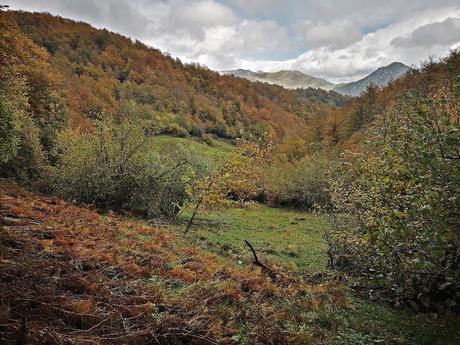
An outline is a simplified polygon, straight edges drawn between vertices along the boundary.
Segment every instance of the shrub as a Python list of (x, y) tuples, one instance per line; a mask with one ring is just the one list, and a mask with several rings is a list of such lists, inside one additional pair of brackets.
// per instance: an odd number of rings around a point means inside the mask
[(262, 163), (266, 160), (271, 151), (271, 145), (258, 144), (239, 139), (237, 149), (227, 156), (222, 156), (220, 160), (205, 178), (197, 179), (188, 189), (191, 201), (188, 206), (190, 207), (192, 215), (189, 221), (185, 232), (189, 231), (196, 216), (200, 209), (204, 209), (209, 211), (227, 207), (243, 207), (256, 198), (261, 192)]
[(45, 158), (40, 141), (40, 133), (29, 113), (28, 106), (27, 88), (25, 84), (22, 80), (13, 78), (7, 79), (10, 76), (7, 71), (3, 76), (6, 80), (0, 81), (0, 176), (13, 176), (18, 180), (24, 183), (30, 183), (39, 177), (43, 168)]
[(202, 137), (202, 139), (207, 145), (212, 146), (213, 144), (213, 138), (212, 136), (208, 134), (204, 134)]
[(210, 125), (209, 123), (207, 131), (212, 134), (214, 134), (219, 137), (224, 138), (228, 138), (228, 127), (225, 123), (220, 123), (220, 122)]
[(176, 123), (172, 123), (168, 125), (164, 131), (164, 133), (172, 135), (178, 137), (188, 137), (188, 131)]
[(392, 296), (397, 303), (405, 302), (430, 308), (451, 308), (459, 310), (460, 296), (460, 225), (458, 221), (460, 217), (460, 158), (458, 150), (460, 139), (459, 90), (452, 90), (447, 86), (425, 96), (412, 91), (388, 108), (387, 112), (381, 116), (377, 125), (375, 145), (371, 144), (364, 153), (346, 154), (338, 168), (339, 179), (331, 181), (331, 193), (338, 221), (333, 236), (336, 247), (349, 258), (348, 262), (355, 271), (371, 277), (376, 286)]
[(191, 127), (190, 131), (190, 135), (194, 136), (195, 137), (201, 138), (202, 137), (204, 133), (202, 129), (202, 128), (197, 125), (193, 124)]
[(194, 178), (199, 178), (206, 171), (208, 162), (183, 147), (172, 147), (163, 152), (156, 152), (149, 142), (149, 138), (142, 127), (124, 120), (121, 124), (99, 123), (97, 133), (80, 134), (69, 130), (60, 134), (58, 142), (60, 157), (56, 167), (51, 168), (50, 177), (51, 184), (56, 193), (66, 198), (73, 199), (81, 203), (89, 203), (105, 209), (132, 211), (138, 214), (150, 217), (175, 217), (188, 196), (186, 189)]
[(40, 141), (38, 128), (35, 126), (31, 117), (25, 116), (21, 125), (20, 146), (18, 153), (13, 160), (9, 162), (8, 166), (9, 166), (10, 175), (15, 177), (19, 182), (30, 184), (41, 178), (45, 167), (45, 156)]
[(20, 129), (21, 125), (20, 120), (21, 116), (13, 107), (10, 101), (2, 94), (0, 94), (0, 159), (0, 163), (6, 163), (16, 156), (20, 145)]
[(311, 209), (317, 206), (326, 207), (329, 203), (327, 172), (329, 168), (330, 162), (324, 158), (318, 157), (305, 157), (299, 161), (296, 161), (292, 163), (280, 162), (272, 164), (267, 171), (264, 186), (265, 193), (269, 203), (276, 205), (292, 206), (303, 209)]

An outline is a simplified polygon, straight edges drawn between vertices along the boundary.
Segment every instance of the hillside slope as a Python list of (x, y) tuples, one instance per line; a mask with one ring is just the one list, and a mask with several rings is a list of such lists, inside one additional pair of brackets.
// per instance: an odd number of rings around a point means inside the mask
[[(278, 267), (275, 279), (268, 278), (267, 274), (252, 265), (250, 251), (241, 266), (198, 248), (170, 232), (125, 219), (114, 214), (101, 215), (91, 210), (51, 197), (31, 193), (5, 181), (0, 181), (0, 342), (12, 343), (21, 339), (28, 343), (45, 344), (143, 344), (150, 343), (173, 344), (222, 344), (257, 343), (272, 344), (301, 343), (310, 339), (310, 332), (322, 332), (321, 328), (313, 325), (306, 332), (305, 325), (308, 321), (308, 311), (319, 312), (326, 308), (338, 309), (344, 306), (346, 299), (336, 284), (308, 284), (289, 276)], [(314, 344), (326, 344), (329, 336), (325, 335), (315, 340)]]
[[(2, 30), (10, 36), (2, 36), (2, 44), (10, 55), (13, 50), (7, 47), (13, 43), (6, 38), (14, 36), (28, 42), (38, 51), (44, 67), (40, 72), (53, 82), (52, 87), (60, 97), (73, 126), (91, 126), (89, 120), (107, 116), (123, 115), (157, 123), (166, 132), (174, 133), (185, 130), (193, 135), (198, 135), (203, 132), (211, 133), (222, 137), (234, 138), (243, 132), (255, 134), (265, 132), (270, 126), (280, 137), (289, 131), (301, 131), (305, 126), (305, 119), (311, 110), (312, 105), (292, 92), (275, 85), (255, 83), (229, 76), (224, 76), (195, 64), (185, 64), (139, 42), (105, 30), (97, 30), (87, 24), (41, 13), (6, 11), (0, 13)], [(18, 53), (15, 61), (25, 69), (26, 65)], [(33, 68), (28, 66), (28, 74), (35, 73)]]
[[(268, 254), (260, 250), (259, 258), (276, 270), (276, 278), (271, 278), (252, 263), (253, 257), (247, 248), (240, 253), (238, 262), (229, 255), (219, 256), (195, 245), (193, 239), (167, 229), (160, 229), (112, 213), (102, 214), (56, 198), (29, 192), (5, 180), (0, 180), (0, 344), (17, 344), (155, 344), (304, 344), (321, 345), (332, 344), (373, 343), (418, 345), (421, 338), (434, 345), (457, 344), (460, 337), (457, 318), (436, 318), (404, 311), (346, 296), (346, 282), (328, 279), (328, 272), (306, 278), (267, 261)], [(228, 248), (241, 244), (226, 237), (227, 241), (217, 252), (231, 252)], [(208, 231), (215, 232), (224, 220), (216, 213), (217, 221)], [(262, 237), (253, 242), (257, 251), (266, 242)], [(309, 231), (300, 232), (308, 241)], [(270, 230), (278, 233), (283, 228)], [(260, 232), (254, 231), (253, 236), (257, 237)]]

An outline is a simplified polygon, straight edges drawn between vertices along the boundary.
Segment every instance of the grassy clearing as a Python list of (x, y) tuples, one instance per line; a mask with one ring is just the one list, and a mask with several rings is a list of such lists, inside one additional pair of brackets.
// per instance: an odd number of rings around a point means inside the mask
[(312, 344), (327, 345), (334, 333), (315, 323), (310, 316), (326, 308), (336, 310), (346, 307), (342, 289), (336, 284), (313, 284), (291, 280), (286, 273), (273, 282), (260, 270), (255, 269), (250, 265), (239, 265), (232, 261), (196, 247), (188, 239), (154, 227), (110, 213), (102, 216), (96, 212), (58, 199), (28, 192), (8, 183), (4, 184), (0, 182), (0, 308), (2, 317), (0, 343), (18, 343), (18, 339), (28, 338), (30, 344), (166, 344), (188, 344), (192, 345), (213, 344), (306, 344), (312, 332), (323, 335)]
[[(326, 244), (323, 238), (323, 228), (327, 224), (317, 216), (306, 212), (287, 209), (279, 209), (259, 204), (245, 209), (230, 209), (207, 213), (203, 213), (196, 219), (194, 227), (191, 231), (191, 236), (206, 246), (222, 254), (232, 256), (238, 260), (250, 254), (243, 240), (248, 240), (260, 255), (281, 264), (287, 264), (295, 270), (314, 272), (324, 271), (327, 265)], [(184, 221), (189, 216), (185, 214)]]
[[(101, 215), (91, 210), (57, 199), (27, 192), (9, 184), (0, 184), (0, 262), (0, 292), (4, 305), (10, 305), (14, 311), (3, 324), (4, 335), (0, 331), (0, 341), (12, 339), (20, 332), (21, 315), (27, 315), (31, 343), (57, 343), (55, 339), (71, 339), (73, 343), (140, 344), (158, 342), (166, 344), (290, 344), (341, 345), (393, 344), (398, 345), (455, 345), (460, 343), (460, 319), (418, 314), (410, 310), (396, 310), (384, 305), (358, 298), (345, 283), (328, 279), (329, 273), (307, 282), (301, 279), (310, 272), (325, 270), (323, 261), (315, 261), (320, 257), (321, 229), (318, 218), (301, 212), (257, 206), (248, 210), (230, 210), (203, 215), (191, 236), (183, 236), (183, 226), (173, 228), (177, 234), (149, 226), (143, 222), (111, 214)], [(290, 264), (302, 260), (298, 273), (278, 267), (282, 274), (273, 282), (262, 272), (251, 265), (251, 256), (240, 242), (249, 237), (263, 258)], [(318, 255), (286, 255), (281, 252), (282, 245), (293, 243), (298, 254), (303, 245), (318, 249)], [(100, 342), (108, 334), (115, 334), (120, 341)], [(192, 239), (221, 255), (216, 255), (194, 245)], [(231, 244), (216, 241), (219, 231)], [(170, 332), (170, 328), (187, 330), (187, 334)], [(22, 303), (32, 297), (38, 301), (34, 304)], [(261, 244), (272, 250), (259, 251)], [(106, 324), (101, 322), (109, 318), (113, 321)], [(138, 330), (127, 333), (126, 329)]]
[[(293, 274), (299, 277), (327, 271), (327, 246), (323, 238), (324, 229), (328, 227), (327, 222), (318, 216), (310, 213), (287, 209), (272, 208), (264, 205), (257, 205), (247, 209), (230, 209), (200, 214), (188, 237), (207, 249), (217, 253), (231, 262), (246, 266), (253, 258), (244, 243), (245, 238), (250, 241), (263, 259), (290, 267)], [(380, 344), (411, 345), (452, 345), (460, 343), (460, 322), (458, 318), (442, 317), (429, 314), (420, 314), (408, 309), (404, 310), (394, 309), (387, 305), (362, 299), (344, 285), (350, 302), (349, 307), (341, 310), (322, 311), (311, 314), (311, 322), (306, 327), (314, 325), (333, 335), (332, 345), (357, 345)], [(184, 230), (184, 225), (177, 225), (173, 227), (176, 232)], [(189, 216), (184, 214), (183, 221)]]
[(409, 309), (402, 310), (393, 308), (379, 303), (367, 301), (359, 298), (350, 293), (349, 298), (351, 302), (350, 308), (346, 310), (340, 310), (335, 315), (331, 315), (331, 320), (336, 323), (340, 324), (340, 330), (332, 344), (335, 345), (351, 345), (384, 344), (407, 345), (455, 345), (460, 343), (460, 322), (458, 318), (447, 316), (441, 317), (431, 314), (416, 313)]
[[(191, 240), (210, 251), (217, 253), (226, 266), (238, 266), (247, 267), (252, 260), (252, 256), (243, 240), (251, 241), (259, 255), (260, 259), (290, 268), (293, 275), (300, 277), (327, 272), (326, 277), (334, 273), (327, 270), (327, 246), (323, 237), (324, 230), (328, 227), (327, 222), (318, 216), (310, 213), (288, 209), (271, 208), (265, 205), (258, 204), (246, 209), (229, 209), (199, 214), (189, 235), (185, 237), (185, 241)], [(344, 284), (350, 302), (349, 308), (324, 310), (309, 313), (308, 321), (305, 325), (306, 329), (322, 330), (317, 336), (332, 339), (330, 343), (334, 345), (357, 345), (380, 344), (411, 345), (453, 345), (460, 344), (460, 322), (458, 318), (440, 317), (416, 313), (411, 310), (398, 310), (382, 304), (357, 297), (355, 293)], [(177, 138), (165, 136), (154, 137), (153, 144), (160, 149), (173, 145), (184, 145), (203, 155), (218, 158), (232, 151), (233, 147), (226, 142), (214, 141), (211, 146), (189, 138)], [(184, 231), (184, 224), (165, 226), (179, 234)], [(177, 287), (173, 286), (170, 294), (179, 295)], [(189, 214), (183, 214), (182, 221), (188, 220)], [(311, 343), (319, 343), (315, 336)]]
[(194, 138), (183, 138), (175, 137), (164, 135), (160, 135), (152, 138), (151, 144), (154, 149), (160, 152), (165, 151), (165, 149), (173, 146), (177, 146), (181, 145), (191, 149), (197, 153), (213, 157), (217, 157), (231, 152), (234, 150), (234, 146), (229, 143), (225, 141), (218, 140), (212, 139), (211, 146), (205, 143)]

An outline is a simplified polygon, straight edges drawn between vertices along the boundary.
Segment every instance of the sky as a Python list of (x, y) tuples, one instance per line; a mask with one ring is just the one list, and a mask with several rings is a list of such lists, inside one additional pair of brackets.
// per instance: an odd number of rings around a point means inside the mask
[(196, 62), (215, 70), (224, 70), (240, 68), (256, 71), (273, 71), (293, 69), (334, 82), (349, 82), (365, 76), (377, 68), (397, 61), (415, 67), (429, 58), (437, 59), (446, 56), (450, 50), (460, 47), (460, 0), (41, 0), (2, 0), (13, 9), (46, 12), (87, 22), (98, 28), (105, 28), (131, 37), (179, 58), (185, 62)]

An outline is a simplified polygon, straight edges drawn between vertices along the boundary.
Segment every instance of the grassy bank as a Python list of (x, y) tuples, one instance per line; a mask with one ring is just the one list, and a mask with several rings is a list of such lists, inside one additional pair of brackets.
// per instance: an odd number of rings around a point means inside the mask
[(168, 148), (176, 146), (182, 146), (188, 148), (196, 153), (205, 155), (213, 157), (224, 155), (233, 151), (235, 147), (226, 141), (213, 139), (212, 138), (209, 144), (205, 143), (205, 142), (195, 138), (186, 138), (174, 137), (166, 135), (159, 135), (153, 137), (151, 143), (153, 149), (159, 152), (164, 152)]

